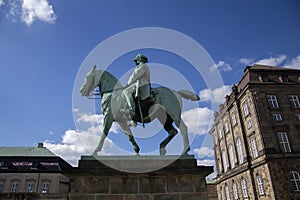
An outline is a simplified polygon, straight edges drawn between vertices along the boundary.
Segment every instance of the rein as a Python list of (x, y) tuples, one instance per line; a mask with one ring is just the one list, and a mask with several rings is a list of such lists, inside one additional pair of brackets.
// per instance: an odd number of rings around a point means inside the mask
[[(96, 92), (91, 92), (91, 95), (87, 96), (88, 99), (101, 99), (102, 95), (106, 93), (112, 93), (110, 92), (121, 90), (127, 88), (127, 86), (119, 88), (117, 88), (109, 90), (101, 91), (101, 92), (98, 90), (94, 91)], [(100, 96), (100, 98), (98, 97), (93, 97), (96, 96)]]

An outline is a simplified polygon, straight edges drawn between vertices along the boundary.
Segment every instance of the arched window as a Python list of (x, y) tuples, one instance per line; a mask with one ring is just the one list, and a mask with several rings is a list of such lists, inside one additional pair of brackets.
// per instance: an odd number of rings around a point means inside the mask
[(233, 192), (233, 196), (235, 200), (240, 198), (238, 196), (237, 184), (234, 182), (233, 181), (232, 188)]
[(225, 188), (225, 190), (226, 200), (230, 200), (230, 194), (228, 185), (226, 183)]
[(241, 185), (243, 197), (246, 198), (248, 197), (247, 183), (245, 179), (243, 177), (241, 180)]
[(227, 161), (226, 156), (227, 158), (226, 153), (224, 149), (222, 152), (222, 158), (223, 164), (224, 172), (227, 172), (228, 168)]
[(232, 144), (229, 144), (228, 150), (229, 148), (228, 152), (229, 150), (229, 155), (231, 168), (232, 170), (235, 166), (235, 160), (234, 155), (233, 148)]
[(298, 172), (294, 171), (293, 171), (291, 172), (290, 173), (290, 177), (292, 189), (294, 191), (300, 191), (300, 176)]
[(239, 164), (242, 164), (244, 161), (244, 157), (242, 147), (241, 139), (239, 138), (237, 138), (237, 142), (236, 143), (237, 147), (237, 151), (239, 159)]
[(265, 193), (263, 183), (262, 177), (260, 176), (261, 175), (257, 176), (257, 180), (256, 178), (257, 184), (259, 195), (264, 195)]

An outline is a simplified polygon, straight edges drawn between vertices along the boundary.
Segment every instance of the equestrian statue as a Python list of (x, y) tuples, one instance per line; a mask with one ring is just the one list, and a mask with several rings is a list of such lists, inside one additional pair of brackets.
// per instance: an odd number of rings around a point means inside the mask
[[(181, 90), (177, 91), (164, 87), (151, 88), (150, 79), (150, 72), (147, 64), (148, 58), (143, 55), (139, 54), (132, 60), (135, 62), (136, 66), (125, 87), (124, 88), (117, 78), (108, 71), (97, 70), (95, 65), (91, 71), (87, 73), (85, 80), (80, 90), (81, 95), (89, 98), (92, 95), (100, 95), (102, 112), (104, 116), (102, 135), (101, 136), (100, 141), (93, 154), (97, 155), (97, 153), (101, 151), (105, 140), (108, 134), (113, 122), (117, 123), (122, 131), (126, 134), (133, 147), (134, 151), (138, 156), (140, 149), (135, 140), (130, 128), (131, 126), (136, 127), (137, 123), (142, 123), (143, 127), (145, 123), (149, 123), (157, 118), (169, 135), (160, 143), (159, 151), (161, 156), (166, 154), (166, 146), (174, 137), (178, 133), (177, 129), (173, 126), (173, 122), (182, 134), (184, 146), (183, 154), (187, 154), (190, 149), (187, 127), (181, 118), (182, 102), (182, 98), (188, 99), (194, 101), (200, 100), (200, 97), (194, 93), (188, 90)], [(99, 93), (94, 92), (95, 89), (99, 89)]]

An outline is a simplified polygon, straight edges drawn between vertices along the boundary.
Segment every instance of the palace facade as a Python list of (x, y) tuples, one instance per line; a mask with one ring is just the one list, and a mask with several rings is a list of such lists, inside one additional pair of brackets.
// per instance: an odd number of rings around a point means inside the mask
[(232, 86), (232, 93), (226, 97), (226, 102), (220, 106), (218, 112), (215, 113), (215, 118), (210, 133), (213, 137), (217, 172), (216, 182), (218, 194), (218, 199), (263, 199), (267, 200), (272, 199), (292, 200), (300, 199), (300, 104), (299, 100), (300, 96), (300, 70), (260, 65), (254, 65), (245, 68), (243, 76), (237, 85)]

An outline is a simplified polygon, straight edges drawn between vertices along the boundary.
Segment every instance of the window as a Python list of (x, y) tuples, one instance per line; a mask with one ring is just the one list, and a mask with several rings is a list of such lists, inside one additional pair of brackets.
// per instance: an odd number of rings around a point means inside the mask
[(229, 148), (229, 155), (231, 168), (234, 168), (235, 166), (235, 160), (234, 155), (233, 148), (232, 144), (230, 144), (228, 150)]
[(267, 95), (267, 99), (269, 104), (269, 108), (279, 108), (279, 103), (278, 105), (277, 97), (274, 95)]
[(276, 121), (282, 121), (282, 117), (281, 114), (273, 114), (273, 119)]
[(269, 81), (268, 74), (263, 73), (261, 76), (263, 82), (268, 82)]
[(286, 74), (282, 74), (281, 79), (282, 77), (282, 82), (289, 82), (289, 79), (287, 75)]
[(1, 181), (0, 184), (0, 194), (3, 190), (4, 186), (4, 182)]
[(226, 200), (230, 200), (230, 196), (229, 189), (228, 185), (225, 185), (225, 190)]
[(27, 182), (27, 187), (26, 191), (30, 193), (31, 192), (33, 192), (34, 184), (34, 182)]
[(221, 193), (221, 199), (224, 200), (225, 199), (224, 190), (223, 191), (222, 187), (220, 187)]
[(247, 127), (249, 130), (252, 126), (252, 121), (250, 119), (247, 123)]
[(19, 183), (20, 182), (13, 182), (11, 186), (11, 192), (17, 192), (18, 191)]
[(292, 190), (295, 191), (300, 191), (300, 177), (298, 172), (294, 171), (290, 172), (290, 178), (292, 186)]
[(226, 121), (225, 124), (225, 133), (228, 133), (229, 132), (229, 128), (228, 121)]
[(244, 115), (247, 116), (250, 114), (248, 106), (246, 102), (244, 103), (243, 104)]
[(262, 177), (260, 176), (258, 176), (256, 180), (257, 182), (257, 184), (259, 195), (264, 195), (265, 193), (263, 185)]
[(233, 192), (233, 196), (235, 200), (240, 198), (238, 196), (237, 186), (235, 182), (234, 182), (232, 186)]
[(300, 108), (300, 105), (299, 101), (298, 96), (294, 95), (290, 95), (289, 97), (290, 103), (292, 108)]
[(251, 144), (252, 150), (253, 158), (257, 158), (258, 157), (258, 153), (256, 139), (254, 138), (251, 139)]
[(247, 184), (246, 180), (243, 178), (242, 177), (241, 183), (242, 193), (244, 198), (247, 198), (248, 197)]
[(223, 164), (224, 172), (227, 172), (228, 168), (226, 156), (226, 153), (224, 149), (222, 152), (222, 156)]
[(237, 146), (237, 150), (239, 159), (239, 164), (242, 164), (244, 161), (243, 151), (242, 148), (241, 139), (239, 138), (237, 138), (237, 144), (236, 142)]
[(279, 147), (280, 145), (281, 152), (291, 152), (291, 150), (287, 135), (285, 132), (279, 132), (278, 134), (277, 132), (277, 136), (279, 143)]
[(300, 114), (296, 114), (296, 118), (299, 122), (300, 120)]
[(49, 182), (43, 182), (42, 187), (42, 193), (48, 193), (49, 191)]
[(222, 134), (222, 128), (220, 128), (218, 129), (219, 135), (219, 139), (222, 139), (223, 135)]
[(235, 114), (232, 114), (231, 118), (232, 120), (232, 124), (234, 127), (237, 123)]

